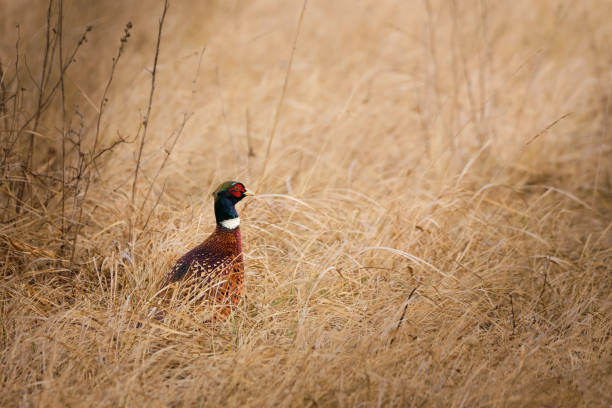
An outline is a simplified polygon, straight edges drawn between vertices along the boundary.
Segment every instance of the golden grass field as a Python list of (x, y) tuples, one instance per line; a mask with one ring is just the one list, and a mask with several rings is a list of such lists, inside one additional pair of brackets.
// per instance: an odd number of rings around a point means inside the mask
[[(193, 407), (260, 406), (331, 407), (609, 407), (612, 401), (612, 6), (611, 1), (436, 1), (322, 1), (242, 1), (171, 1), (159, 33), (164, 2), (0, 1), (0, 221), (0, 406), (5, 407)], [(145, 319), (159, 285), (175, 260), (214, 230), (211, 191), (228, 178), (241, 181), (259, 194), (240, 203), (246, 274), (243, 300), (227, 322), (205, 324), (201, 308), (175, 303), (162, 323)]]

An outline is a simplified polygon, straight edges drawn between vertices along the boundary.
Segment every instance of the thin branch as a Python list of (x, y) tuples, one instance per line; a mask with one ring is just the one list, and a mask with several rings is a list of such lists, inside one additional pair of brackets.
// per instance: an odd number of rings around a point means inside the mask
[[(123, 53), (126, 44), (130, 35), (130, 30), (132, 27), (132, 22), (127, 23), (120, 41), (121, 43), (116, 55), (113, 59), (110, 75), (101, 98), (98, 110), (98, 114), (96, 124), (96, 130), (93, 145), (91, 151), (91, 156), (98, 158), (100, 156), (95, 154), (99, 138), (101, 121), (107, 101), (107, 95), (114, 77), (115, 71), (120, 58)], [(95, 166), (95, 158), (92, 158), (92, 162)]]
[(162, 32), (164, 22), (167, 10), (168, 10), (169, 6), (168, 0), (165, 0), (162, 15), (160, 19), (153, 67), (152, 72), (150, 93), (148, 102), (147, 111), (143, 121), (143, 131), (138, 151), (136, 166), (134, 173), (131, 196), (131, 206), (133, 210), (135, 197), (137, 189), (137, 181), (140, 168), (142, 153), (146, 138), (152, 105), (155, 88), (155, 84), (157, 68)]
[[(153, 186), (162, 170), (165, 166), (188, 121), (193, 115), (193, 111), (184, 114), (183, 119), (178, 129), (174, 132), (176, 135), (169, 148), (164, 150), (165, 155), (163, 160), (150, 184), (144, 199), (139, 210), (142, 212), (152, 190)], [(206, 50), (206, 46), (201, 50), (196, 73), (192, 82), (192, 91), (190, 101), (187, 106), (193, 106), (193, 100), (196, 93), (196, 86), (204, 53)], [(169, 138), (173, 135), (171, 134)]]
[(539, 137), (550, 130), (553, 127), (559, 122), (572, 114), (572, 112), (570, 112), (563, 115), (551, 123), (535, 135), (527, 142), (526, 141), (525, 146), (529, 145)]
[(537, 308), (537, 307), (540, 303), (544, 294), (547, 282), (547, 270), (545, 270), (544, 273), (544, 278), (542, 286), (542, 288), (538, 297), (538, 299), (536, 303), (536, 310)]
[[(33, 130), (37, 131), (42, 110), (41, 109), (43, 101), (49, 55), (50, 45), (51, 21), (51, 15), (53, 3), (53, 0), (49, 0), (48, 11), (47, 9), (46, 32), (46, 39), (44, 51), (43, 63), (41, 71), (41, 77), (39, 86), (38, 105), (36, 112)], [(26, 168), (29, 168), (33, 164), (34, 144), (34, 134), (31, 134), (29, 144), (29, 155), (26, 164)], [(63, 80), (59, 80), (63, 83)]]
[(66, 120), (65, 97), (64, 76), (61, 69), (63, 66), (63, 0), (59, 0), (58, 28), (56, 36), (59, 42), (59, 56), (60, 78), (61, 112), (62, 110), (61, 147), (61, 164), (62, 168), (61, 175), (62, 180), (61, 193), (62, 193), (61, 200), (61, 233), (62, 239), (64, 239), (65, 225), (65, 198), (66, 194), (65, 185), (65, 144), (66, 134), (65, 130)]
[(219, 101), (221, 105), (221, 110), (226, 136), (230, 140), (236, 156), (236, 163), (240, 162), (240, 153), (238, 148), (236, 142), (235, 138), (229, 128), (226, 111), (225, 104), (222, 91), (218, 66), (216, 66), (215, 71), (215, 78), (217, 90)]
[[(38, 86), (38, 106), (35, 112), (35, 115), (33, 131), (36, 132), (38, 128), (39, 122), (42, 112), (41, 108), (43, 100), (46, 80), (47, 68), (49, 61), (50, 40), (51, 26), (51, 17), (53, 2), (53, 0), (49, 0), (46, 22), (46, 40), (44, 48), (44, 53), (43, 62), (41, 70), (41, 76), (40, 83)], [(25, 174), (27, 170), (33, 167), (34, 159), (34, 150), (35, 140), (34, 133), (30, 133), (28, 151), (28, 155), (25, 160), (25, 164), (22, 168)], [(29, 183), (22, 184), (17, 192), (17, 196), (21, 202)], [(19, 213), (21, 209), (19, 204), (16, 207), (16, 213)], [(30, 198), (33, 198), (32, 194), (30, 194)], [(33, 201), (29, 203), (33, 206)], [(18, 136), (15, 140), (15, 143), (18, 139)], [(26, 68), (28, 68), (27, 63), (26, 64)], [(37, 83), (33, 80), (35, 84)], [(20, 131), (17, 135), (21, 133)]]
[(8, 110), (6, 106), (7, 103), (10, 99), (10, 97), (7, 97), (7, 91), (6, 87), (5, 78), (6, 73), (4, 72), (2, 64), (2, 60), (0, 58), (0, 115), (2, 115), (5, 130), (9, 130), (9, 117)]
[(252, 172), (251, 166), (252, 166), (251, 162), (251, 158), (255, 156), (251, 140), (251, 126), (250, 113), (248, 108), (246, 108), (245, 113), (246, 140), (247, 144), (247, 148), (246, 165), (249, 182), (251, 181), (251, 176)]
[[(68, 58), (66, 58), (66, 63), (60, 72), (60, 76), (65, 74), (68, 69), (75, 60), (75, 56), (80, 48), (87, 40), (87, 33), (91, 31), (93, 27), (88, 25), (86, 28), (74, 49)], [(60, 83), (59, 79), (54, 85), (51, 90), (45, 98), (41, 106), (41, 112), (45, 111), (50, 104), (56, 91), (59, 89)], [(18, 139), (18, 138), (36, 117), (38, 113), (35, 113), (27, 119), (16, 133), (17, 137), (13, 141), (8, 151), (11, 152)], [(18, 30), (19, 32), (19, 25)]]
[(145, 231), (151, 217), (154, 211), (158, 205), (164, 192), (165, 192), (166, 183), (164, 183), (156, 201), (148, 215), (142, 229), (143, 233)]
[(118, 135), (118, 139), (114, 140), (111, 144), (103, 148), (102, 148), (97, 152), (95, 154), (87, 164), (84, 168), (88, 168), (91, 164), (95, 163), (96, 160), (106, 153), (113, 150), (114, 148), (120, 144), (125, 143), (132, 143), (133, 141), (128, 140), (124, 138), (119, 134)]
[[(78, 107), (75, 107), (75, 113), (80, 119), (80, 127), (78, 131), (70, 129), (70, 133), (74, 133), (77, 138), (75, 142), (75, 148), (77, 155), (77, 160), (73, 202), (73, 209), (71, 219), (71, 225), (76, 225), (75, 233), (73, 237), (71, 254), (70, 259), (70, 264), (73, 265), (77, 247), (78, 237), (82, 223), (83, 207), (84, 198), (79, 206), (79, 186), (84, 176), (85, 176), (83, 166), (85, 153), (81, 150), (82, 142), (82, 138), (84, 126), (84, 115), (78, 111)], [(85, 187), (84, 197), (86, 196), (89, 186), (89, 182), (86, 182)], [(75, 222), (75, 215), (78, 208), (79, 213), (76, 224)]]
[(248, 108), (247, 107), (245, 111), (246, 133), (248, 153), (248, 155), (247, 153), (248, 158), (253, 157), (257, 156), (256, 155), (254, 151), (251, 139), (251, 125), (250, 112)]
[[(410, 300), (420, 285), (416, 285), (410, 293), (405, 303), (405, 305), (402, 313), (395, 330), (396, 334), (400, 328), (402, 323), (403, 323), (404, 319)], [(395, 340), (395, 334), (394, 336), (390, 341), (390, 346)]]
[(169, 148), (167, 149), (163, 149), (165, 155), (162, 162), (153, 178), (150, 183), (146, 194), (140, 207), (140, 211), (143, 211), (145, 205), (149, 197), (153, 187), (159, 175), (165, 166), (177, 142), (183, 131), (186, 124), (193, 114), (192, 112), (190, 113), (185, 113), (182, 121), (177, 130), (170, 135), (170, 137), (174, 134), (176, 134)]
[(286, 72), (282, 90), (277, 107), (272, 128), (269, 137), (264, 160), (262, 172), (260, 178), (256, 184), (259, 187), (265, 176), (267, 164), (270, 156), (271, 148), (275, 135), (286, 92), (296, 47), (302, 23), (308, 0), (304, 0), (302, 9), (301, 10), (294, 38), (289, 60)]

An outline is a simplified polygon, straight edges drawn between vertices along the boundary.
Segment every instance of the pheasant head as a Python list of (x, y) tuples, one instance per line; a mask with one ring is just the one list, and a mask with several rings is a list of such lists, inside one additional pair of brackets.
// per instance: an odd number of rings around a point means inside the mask
[(214, 206), (215, 212), (215, 216), (217, 224), (226, 229), (234, 229), (238, 227), (240, 223), (238, 215), (234, 206), (245, 197), (254, 195), (251, 191), (247, 190), (243, 183), (232, 181), (226, 181), (218, 186), (216, 190), (212, 194), (215, 201)]

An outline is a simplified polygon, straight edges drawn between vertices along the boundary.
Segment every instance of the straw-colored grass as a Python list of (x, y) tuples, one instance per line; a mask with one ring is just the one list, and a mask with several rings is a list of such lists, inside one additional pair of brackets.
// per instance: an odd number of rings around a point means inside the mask
[[(2, 154), (0, 255), (0, 406), (246, 406), (595, 407), (612, 405), (612, 48), (612, 8), (607, 1), (309, 1), (300, 23), (303, 1), (209, 2), (172, 1), (156, 48), (163, 2), (53, 2), (47, 30), (48, 2), (0, 1), (0, 130)], [(215, 228), (210, 191), (227, 178), (242, 181), (259, 195), (240, 204), (246, 271), (243, 301), (227, 322), (208, 325), (194, 305), (175, 305), (163, 323), (145, 320), (162, 279), (176, 258), (206, 237)], [(42, 67), (48, 70), (42, 96), (52, 95), (47, 105), (39, 105)], [(59, 68), (77, 47), (74, 60), (61, 76)], [(87, 41), (77, 45), (88, 24)]]

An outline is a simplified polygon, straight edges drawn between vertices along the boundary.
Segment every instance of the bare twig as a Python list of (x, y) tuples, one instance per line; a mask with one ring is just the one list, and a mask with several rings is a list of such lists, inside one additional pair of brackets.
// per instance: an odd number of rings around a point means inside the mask
[[(87, 26), (69, 57), (65, 59), (66, 62), (60, 72), (60, 78), (68, 69), (75, 60), (75, 56), (80, 48), (87, 40), (87, 34), (94, 28), (91, 26)], [(9, 147), (8, 151), (11, 152), (18, 140), (20, 135), (24, 132), (36, 117), (38, 114), (38, 110), (26, 120), (24, 122), (16, 132), (17, 137), (14, 139)], [(60, 81), (59, 78), (43, 100), (40, 108), (42, 113), (47, 109), (60, 85)], [(17, 42), (17, 48), (19, 44), (19, 39)], [(18, 69), (16, 60), (16, 70)]]
[[(15, 92), (13, 96), (13, 103), (9, 129), (15, 129), (18, 115), (19, 97), (21, 90), (19, 71), (20, 39), (20, 27), (18, 23), (16, 26), (17, 36), (15, 44), (15, 63), (14, 67), (15, 71)], [(9, 170), (8, 166), (10, 157), (12, 153), (12, 147), (15, 143), (18, 136), (18, 132), (14, 137), (13, 141), (9, 140), (11, 139), (10, 133), (7, 139), (7, 143), (5, 147), (3, 147), (3, 164), (2, 162), (3, 173), (6, 178)], [(7, 188), (11, 189), (11, 185)]]
[(547, 270), (545, 270), (544, 273), (544, 278), (541, 291), (540, 292), (536, 305), (536, 310), (537, 308), (537, 307), (540, 303), (544, 294), (547, 282)]
[[(73, 142), (77, 155), (77, 159), (73, 201), (73, 209), (71, 219), (71, 226), (76, 225), (72, 243), (72, 247), (70, 259), (70, 263), (73, 264), (76, 250), (83, 211), (83, 200), (81, 200), (81, 204), (79, 207), (79, 189), (81, 182), (85, 175), (84, 172), (84, 158), (85, 154), (82, 150), (82, 143), (84, 124), (84, 115), (75, 106), (75, 114), (80, 118), (79, 129), (77, 130), (69, 129), (69, 132), (77, 139), (68, 138), (69, 141)], [(90, 184), (86, 182), (84, 196), (86, 196), (89, 185)], [(77, 210), (79, 212), (78, 217), (75, 217)], [(75, 218), (78, 220), (75, 224)]]
[(166, 184), (167, 183), (164, 183), (156, 201), (148, 215), (144, 224), (142, 230), (145, 231), (148, 225), (150, 219), (154, 211), (158, 205), (165, 190)]
[(304, 0), (302, 8), (300, 13), (294, 38), (292, 47), (281, 94), (277, 107), (272, 128), (269, 137), (261, 175), (256, 185), (257, 186), (261, 185), (266, 173), (266, 169), (271, 151), (271, 147), (274, 139), (282, 108), (286, 92), (296, 47), (302, 23), (308, 0)]
[(251, 172), (251, 158), (256, 156), (255, 155), (251, 140), (251, 126), (250, 113), (248, 108), (246, 108), (245, 113), (245, 121), (246, 133), (247, 149), (246, 164), (247, 172), (250, 182)]
[(65, 227), (65, 198), (66, 194), (65, 163), (65, 142), (66, 134), (65, 130), (66, 120), (65, 97), (64, 76), (62, 71), (63, 63), (63, 0), (59, 0), (58, 27), (56, 34), (59, 42), (59, 56), (60, 78), (61, 112), (62, 110), (61, 133), (61, 167), (62, 165), (61, 174), (62, 179), (61, 194), (61, 233), (62, 239), (64, 239)]
[(551, 123), (535, 135), (527, 142), (526, 141), (525, 146), (529, 145), (539, 137), (550, 130), (553, 127), (559, 122), (572, 114), (572, 112), (570, 112), (563, 115)]
[[(402, 313), (400, 319), (399, 319), (395, 330), (395, 334), (397, 333), (400, 328), (402, 323), (403, 323), (404, 319), (409, 303), (410, 300), (420, 285), (416, 285), (410, 293), (405, 303), (405, 305)], [(394, 335), (389, 344), (392, 345), (395, 340), (395, 335)]]
[(2, 65), (2, 61), (0, 58), (0, 115), (3, 117), (4, 127), (7, 131), (9, 128), (8, 118), (9, 118), (7, 109), (6, 104), (8, 100), (6, 87), (5, 80), (5, 73)]
[(248, 157), (255, 157), (256, 155), (253, 148), (251, 140), (251, 128), (250, 113), (248, 107), (245, 111), (246, 131), (247, 144), (248, 152)]
[(217, 90), (219, 101), (221, 105), (221, 110), (226, 136), (230, 140), (236, 156), (236, 163), (240, 162), (240, 153), (237, 146), (235, 138), (232, 134), (229, 128), (226, 111), (225, 104), (223, 97), (220, 79), (219, 70), (218, 65), (215, 70), (215, 77)]
[[(25, 163), (22, 168), (24, 175), (32, 168), (34, 161), (35, 132), (37, 131), (42, 111), (41, 107), (43, 102), (46, 81), (47, 77), (49, 60), (51, 24), (51, 16), (53, 4), (53, 0), (49, 0), (46, 21), (46, 32), (43, 61), (41, 71), (40, 83), (38, 85), (38, 106), (34, 115), (34, 123), (33, 132), (30, 133), (29, 141), (28, 154), (25, 160)], [(24, 194), (29, 183), (21, 183), (17, 192), (17, 197), (19, 198), (19, 202), (23, 201)], [(20, 204), (17, 204), (16, 209), (16, 213), (20, 213)], [(20, 131), (14, 141), (17, 141)], [(31, 194), (29, 198), (33, 198)]]
[[(118, 133), (118, 138), (110, 143), (107, 147), (102, 148), (93, 155), (88, 163), (87, 162), (86, 168), (96, 162), (96, 160), (106, 153), (113, 150), (117, 145), (124, 143), (128, 143), (128, 144), (133, 142), (133, 140), (129, 140), (124, 138)], [(91, 150), (90, 155), (94, 152)]]
[[(47, 75), (47, 68), (49, 59), (51, 24), (51, 15), (53, 4), (53, 0), (49, 0), (46, 24), (46, 40), (44, 50), (43, 64), (41, 70), (41, 77), (39, 85), (38, 106), (36, 111), (33, 130), (36, 131), (38, 127), (40, 118), (42, 111), (42, 106)], [(25, 168), (29, 168), (33, 164), (34, 146), (34, 133), (30, 134), (29, 149), (29, 153)], [(60, 80), (63, 86), (63, 81), (61, 78)]]
[[(110, 75), (105, 87), (99, 106), (93, 145), (88, 154), (90, 161), (85, 160), (86, 155), (81, 149), (81, 142), (84, 119), (82, 114), (77, 109), (77, 115), (81, 117), (81, 128), (76, 134), (77, 138), (76, 142), (78, 159), (76, 179), (74, 195), (74, 203), (72, 221), (74, 224), (74, 215), (77, 208), (79, 208), (79, 214), (76, 223), (76, 228), (72, 243), (72, 248), (70, 260), (71, 264), (74, 264), (74, 259), (80, 226), (82, 225), (83, 205), (87, 197), (91, 183), (92, 176), (88, 170), (92, 164), (95, 167), (97, 159), (107, 152), (112, 150), (119, 144), (129, 142), (120, 136), (108, 146), (96, 152), (99, 137), (101, 120), (107, 100), (106, 96), (112, 82), (118, 61), (130, 36), (131, 22), (128, 22), (120, 41), (121, 41), (116, 57), (114, 57)], [(63, 222), (63, 214), (65, 190), (64, 167), (64, 162), (62, 168), (62, 224)], [(78, 204), (79, 188), (79, 184), (83, 178), (85, 185), (80, 202), (80, 209)], [(64, 139), (62, 142), (62, 150), (64, 153)], [(62, 0), (60, 0), (60, 9), (62, 4)], [(63, 77), (63, 71), (59, 74)]]
[[(153, 186), (162, 170), (165, 166), (175, 146), (183, 131), (186, 124), (193, 114), (193, 110), (184, 114), (182, 122), (173, 134), (176, 134), (169, 148), (164, 150), (165, 155), (163, 160), (150, 184), (147, 192), (139, 210), (142, 212), (152, 190)], [(188, 106), (192, 106), (193, 99), (196, 92), (197, 78), (198, 80), (202, 60), (206, 47), (201, 50), (195, 77), (194, 75), (191, 97)], [(147, 221), (150, 216), (152, 214), (148, 214)], [(170, 137), (172, 137), (172, 133)]]
[(132, 27), (132, 22), (127, 23), (120, 41), (121, 42), (116, 55), (113, 59), (110, 75), (105, 87), (100, 101), (96, 125), (96, 130), (93, 145), (91, 149), (92, 162), (95, 167), (95, 159), (100, 156), (96, 154), (96, 150), (99, 138), (101, 122), (103, 114), (107, 101), (107, 95), (114, 77), (114, 74), (119, 60), (123, 53), (126, 44), (130, 35), (130, 31)]
[(143, 130), (138, 150), (131, 195), (131, 206), (133, 211), (135, 197), (137, 189), (137, 185), (138, 175), (140, 168), (142, 153), (146, 138), (149, 122), (155, 88), (155, 84), (158, 60), (163, 26), (167, 10), (168, 10), (169, 6), (168, 0), (165, 0), (163, 9), (158, 28), (158, 33), (155, 51), (155, 54), (152, 72), (151, 82), (151, 86), (147, 109), (143, 122)]

